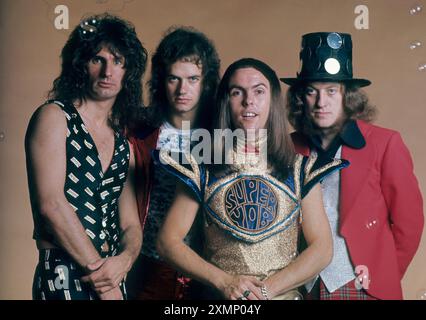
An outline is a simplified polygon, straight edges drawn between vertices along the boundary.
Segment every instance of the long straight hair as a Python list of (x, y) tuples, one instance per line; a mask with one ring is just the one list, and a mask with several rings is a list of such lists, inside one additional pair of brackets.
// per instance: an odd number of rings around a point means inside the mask
[[(268, 164), (272, 167), (274, 172), (281, 178), (286, 178), (289, 172), (289, 168), (293, 166), (295, 154), (294, 148), (289, 134), (283, 98), (279, 80), (274, 70), (265, 63), (259, 60), (252, 58), (243, 58), (233, 63), (227, 68), (219, 85), (218, 90), (216, 104), (217, 116), (214, 123), (214, 129), (234, 129), (231, 116), (230, 105), (230, 90), (229, 86), (230, 80), (233, 75), (237, 70), (245, 68), (252, 68), (262, 73), (269, 82), (271, 90), (271, 102), (266, 127), (268, 140), (267, 141), (267, 148)], [(223, 171), (230, 171), (230, 166), (226, 164), (217, 165), (212, 165), (212, 170), (216, 172)], [(213, 152), (219, 152), (219, 150), (213, 150)], [(224, 154), (223, 150), (220, 151)]]

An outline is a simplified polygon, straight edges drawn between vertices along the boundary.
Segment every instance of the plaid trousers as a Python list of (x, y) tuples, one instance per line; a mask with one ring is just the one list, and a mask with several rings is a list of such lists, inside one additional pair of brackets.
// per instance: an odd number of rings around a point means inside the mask
[(355, 286), (355, 280), (348, 283), (331, 293), (327, 289), (320, 278), (316, 283), (314, 287), (311, 292), (306, 294), (305, 297), (306, 300), (378, 300), (371, 296), (363, 289), (357, 289)]

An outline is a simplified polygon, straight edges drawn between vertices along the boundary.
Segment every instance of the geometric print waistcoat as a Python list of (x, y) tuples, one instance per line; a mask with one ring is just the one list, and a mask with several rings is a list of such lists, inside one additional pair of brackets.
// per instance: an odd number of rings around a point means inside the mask
[[(104, 174), (95, 144), (76, 109), (72, 103), (64, 103), (52, 100), (45, 103), (54, 103), (61, 107), (65, 115), (67, 122), (66, 155), (66, 176), (64, 188), (64, 194), (77, 215), (87, 234), (100, 255), (104, 257), (116, 255), (119, 249), (120, 233), (120, 227), (118, 207), (118, 200), (127, 177), (130, 155), (128, 142), (124, 136), (117, 132), (114, 133), (115, 146), (113, 156), (110, 164)], [(34, 233), (35, 238), (41, 238), (55, 243), (51, 233), (44, 228), (44, 224), (37, 223)]]

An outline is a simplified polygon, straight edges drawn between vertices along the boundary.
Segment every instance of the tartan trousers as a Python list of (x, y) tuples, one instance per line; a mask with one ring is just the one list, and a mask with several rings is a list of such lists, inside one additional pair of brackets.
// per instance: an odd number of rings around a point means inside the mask
[(314, 287), (310, 292), (305, 294), (305, 299), (308, 300), (378, 300), (371, 296), (363, 289), (357, 289), (355, 286), (355, 280), (348, 283), (331, 293), (329, 292), (321, 279), (318, 279)]

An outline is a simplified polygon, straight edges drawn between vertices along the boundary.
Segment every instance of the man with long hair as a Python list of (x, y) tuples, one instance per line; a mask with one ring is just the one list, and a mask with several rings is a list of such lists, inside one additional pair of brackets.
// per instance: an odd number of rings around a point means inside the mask
[(137, 257), (141, 244), (141, 233), (133, 184), (134, 155), (123, 133), (132, 125), (132, 118), (142, 102), (141, 79), (145, 70), (147, 54), (137, 37), (134, 27), (129, 23), (115, 16), (105, 14), (86, 18), (74, 29), (62, 51), (62, 70), (60, 76), (55, 80), (47, 102), (34, 113), (27, 130), (26, 139), (27, 172), (34, 223), (34, 235), (39, 251), (39, 262), (34, 276), (33, 299), (61, 299), (65, 300), (84, 299), (121, 299), (126, 296), (123, 279)]
[[(135, 147), (136, 165), (137, 198), (140, 221), (144, 232), (142, 251), (128, 278), (129, 299), (177, 299), (186, 298), (189, 294), (187, 287), (188, 279), (182, 276), (160, 258), (155, 248), (157, 234), (174, 196), (175, 181), (161, 170), (157, 170), (152, 163), (151, 152), (156, 149), (168, 149), (179, 150), (188, 146), (191, 130), (195, 128), (209, 129), (217, 85), (219, 81), (220, 62), (214, 45), (204, 34), (191, 27), (171, 27), (160, 42), (152, 59), (152, 67), (150, 85), (150, 105), (145, 111), (145, 121), (139, 128), (131, 133), (130, 141)], [(196, 231), (191, 240), (188, 236), (187, 241), (196, 245)]]
[[(256, 300), (260, 299), (291, 300), (301, 299), (298, 287), (312, 278), (329, 263), (332, 253), (331, 233), (323, 206), (319, 183), (325, 176), (348, 165), (345, 160), (333, 160), (314, 170), (315, 157), (295, 156), (290, 136), (287, 129), (279, 79), (274, 71), (264, 62), (251, 58), (243, 58), (231, 64), (226, 70), (220, 83), (217, 98), (217, 111), (215, 129), (223, 131), (227, 140), (229, 131), (240, 131), (239, 139), (226, 149), (228, 163), (199, 164), (195, 159), (189, 161), (190, 165), (182, 165), (174, 160), (171, 152), (165, 149), (155, 154), (164, 169), (179, 179), (176, 195), (159, 235), (158, 250), (165, 259), (189, 276), (205, 284), (202, 297), (209, 299)], [(201, 215), (204, 219), (203, 232), (205, 238), (202, 252), (195, 252), (183, 241), (197, 217)], [(308, 249), (298, 255), (297, 246), (300, 229), (305, 233)], [(214, 154), (223, 152), (220, 144), (215, 143)], [(267, 157), (260, 151), (266, 149)], [(214, 157), (216, 161), (222, 157)]]
[(315, 299), (402, 299), (401, 280), (419, 245), (424, 222), (422, 198), (417, 181), (414, 175), (411, 157), (398, 132), (371, 124), (377, 110), (368, 102), (367, 95), (360, 88), (370, 84), (370, 80), (353, 78), (352, 65), (352, 42), (349, 34), (319, 32), (304, 35), (302, 39), (301, 69), (296, 78), (284, 78), (280, 80), (290, 85), (287, 95), (288, 119), (296, 130), (292, 137), (297, 151), (305, 155), (315, 151), (320, 163), (331, 157), (347, 159), (351, 164), (349, 168), (326, 178), (322, 185), (325, 207), (333, 234), (334, 254), (331, 264), (321, 272), (317, 280), (307, 285), (308, 296)]

